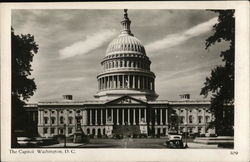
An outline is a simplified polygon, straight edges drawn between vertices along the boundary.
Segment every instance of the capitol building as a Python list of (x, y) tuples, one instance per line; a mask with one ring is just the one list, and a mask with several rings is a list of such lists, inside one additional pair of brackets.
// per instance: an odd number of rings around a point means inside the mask
[(74, 134), (76, 129), (76, 122), (75, 117), (78, 115), (82, 116), (81, 123), (81, 127), (85, 135), (91, 135), (94, 137), (112, 137), (115, 135), (123, 135), (134, 136), (138, 135), (149, 136), (165, 136), (174, 131), (180, 133), (187, 132), (190, 134), (202, 134), (206, 135), (215, 133), (215, 129), (207, 129), (208, 123), (213, 120), (213, 116), (210, 111), (210, 101), (204, 100), (192, 100), (189, 94), (181, 94), (179, 100), (172, 101), (168, 100), (157, 100), (158, 95), (155, 89), (155, 80), (156, 76), (150, 67), (151, 63), (150, 59), (147, 55), (144, 47), (140, 40), (136, 38), (130, 29), (131, 21), (128, 16), (126, 9), (121, 24), (121, 32), (108, 46), (104, 57), (101, 62), (102, 70), (97, 76), (97, 81), (98, 85), (96, 94), (94, 94), (94, 99), (84, 101), (78, 100), (74, 100), (74, 96), (70, 95), (63, 95), (61, 100), (39, 102), (35, 104), (27, 104), (25, 107), (30, 118), (35, 123), (38, 134), (43, 137), (51, 137), (57, 135), (64, 135), (69, 136)]

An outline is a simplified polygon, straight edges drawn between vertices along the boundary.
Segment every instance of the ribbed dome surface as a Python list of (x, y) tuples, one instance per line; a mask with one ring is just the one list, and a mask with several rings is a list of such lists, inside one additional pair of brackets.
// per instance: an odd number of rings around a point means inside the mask
[(106, 56), (118, 53), (122, 53), (131, 52), (138, 53), (144, 55), (146, 55), (144, 47), (140, 41), (140, 40), (133, 36), (128, 34), (122, 34), (113, 40), (109, 45), (106, 52)]

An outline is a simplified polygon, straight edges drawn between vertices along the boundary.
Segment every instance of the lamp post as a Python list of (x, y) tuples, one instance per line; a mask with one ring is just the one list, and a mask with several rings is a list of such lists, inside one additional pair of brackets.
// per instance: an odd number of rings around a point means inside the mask
[(186, 129), (185, 132), (185, 144), (184, 148), (188, 148), (187, 141), (187, 122), (184, 123)]

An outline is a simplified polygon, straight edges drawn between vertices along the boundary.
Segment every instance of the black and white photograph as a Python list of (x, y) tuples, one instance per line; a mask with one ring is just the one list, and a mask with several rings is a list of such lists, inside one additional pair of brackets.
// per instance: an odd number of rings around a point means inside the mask
[[(135, 150), (145, 151), (149, 150), (171, 152), (199, 150), (205, 152), (227, 151), (237, 157), (237, 141), (235, 137), (239, 130), (237, 124), (238, 117), (236, 117), (238, 99), (236, 82), (239, 73), (236, 48), (237, 40), (236, 30), (237, 10), (233, 8), (202, 8), (198, 9), (182, 8), (139, 8), (120, 5), (119, 8), (112, 7), (92, 8), (85, 7), (81, 8), (20, 8), (11, 9), (9, 32), (10, 48), (10, 122), (10, 154), (22, 149), (38, 152), (46, 152), (69, 149), (84, 151), (89, 150)], [(250, 111), (242, 108), (246, 113)]]

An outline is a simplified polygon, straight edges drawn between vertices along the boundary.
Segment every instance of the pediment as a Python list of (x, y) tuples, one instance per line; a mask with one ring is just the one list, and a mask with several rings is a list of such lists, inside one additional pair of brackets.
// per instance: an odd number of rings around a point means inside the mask
[(143, 101), (129, 96), (122, 96), (122, 97), (115, 99), (106, 103), (107, 104), (145, 104), (147, 103)]

